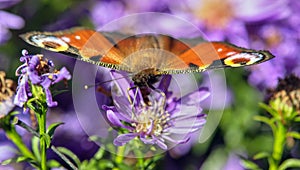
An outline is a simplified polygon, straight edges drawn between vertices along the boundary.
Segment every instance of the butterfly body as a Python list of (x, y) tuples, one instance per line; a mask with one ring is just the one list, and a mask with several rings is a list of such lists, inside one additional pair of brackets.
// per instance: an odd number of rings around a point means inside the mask
[[(201, 39), (185, 40), (181, 39), (177, 39), (167, 35), (155, 34), (151, 34), (129, 35), (117, 33), (109, 33), (105, 32), (101, 33), (90, 29), (80, 28), (54, 32), (29, 32), (20, 36), (29, 44), (49, 50), (57, 52), (72, 54), (74, 57), (90, 63), (113, 69), (122, 70), (133, 74), (133, 81), (138, 86), (143, 86), (155, 82), (160, 75), (167, 74), (171, 74), (197, 72), (201, 72), (210, 69), (229, 67), (238, 67), (256, 64), (266, 61), (274, 57), (269, 51), (259, 51), (238, 47), (234, 45), (222, 42), (206, 42)], [(199, 44), (195, 44), (195, 40), (198, 40)]]

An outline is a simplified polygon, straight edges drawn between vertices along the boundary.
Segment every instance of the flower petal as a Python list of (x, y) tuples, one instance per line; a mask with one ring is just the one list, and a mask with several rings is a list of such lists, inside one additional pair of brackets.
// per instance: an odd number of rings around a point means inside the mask
[(55, 83), (56, 83), (64, 79), (68, 79), (67, 80), (71, 79), (71, 76), (69, 71), (64, 67), (62, 68), (61, 69), (57, 75), (56, 79), (52, 82)]
[(161, 149), (166, 150), (168, 149), (168, 147), (164, 142), (160, 140), (156, 140), (156, 143)]
[(14, 29), (21, 29), (25, 24), (24, 20), (20, 17), (16, 15), (3, 11), (0, 11), (0, 16), (1, 20), (0, 25), (2, 25), (4, 27)]
[(115, 126), (126, 128), (126, 126), (122, 124), (122, 123), (116, 115), (112, 110), (107, 110), (107, 112), (106, 112), (108, 120)]
[(127, 134), (122, 134), (117, 137), (114, 141), (114, 143), (113, 141), (114, 145), (119, 146), (121, 146), (125, 144), (136, 137), (138, 135), (134, 133), (129, 133)]
[(200, 88), (196, 91), (188, 94), (180, 99), (180, 102), (181, 100), (182, 104), (187, 105), (197, 105), (202, 101), (207, 98), (210, 94), (209, 90), (207, 89), (209, 88), (202, 87)]
[(53, 101), (52, 96), (50, 89), (44, 89), (46, 96), (46, 101), (48, 106), (50, 107), (54, 107), (58, 105), (59, 104), (55, 101)]
[(115, 113), (113, 114), (116, 114), (119, 119), (130, 123), (131, 121), (130, 117), (126, 114), (121, 113), (117, 110), (115, 106), (109, 106), (103, 105), (102, 108), (103, 109), (106, 111), (111, 110)]

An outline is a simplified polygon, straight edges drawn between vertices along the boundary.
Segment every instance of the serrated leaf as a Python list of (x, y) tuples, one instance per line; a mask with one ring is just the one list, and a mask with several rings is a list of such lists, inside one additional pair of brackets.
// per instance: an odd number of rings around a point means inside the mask
[(76, 163), (77, 167), (79, 167), (81, 163), (79, 159), (73, 152), (68, 149), (64, 147), (57, 147), (57, 150), (63, 154), (69, 157)]
[(278, 170), (285, 170), (289, 168), (300, 168), (300, 159), (288, 159), (286, 160), (279, 166)]
[(241, 162), (242, 166), (246, 169), (255, 170), (262, 170), (260, 167), (253, 162), (248, 160), (241, 160)]
[(271, 155), (269, 153), (265, 152), (261, 152), (256, 154), (253, 156), (253, 159), (257, 160), (260, 159), (267, 158)]
[(61, 122), (56, 122), (58, 123), (54, 123), (49, 126), (47, 130), (47, 134), (50, 136), (51, 140), (57, 127), (65, 123)]

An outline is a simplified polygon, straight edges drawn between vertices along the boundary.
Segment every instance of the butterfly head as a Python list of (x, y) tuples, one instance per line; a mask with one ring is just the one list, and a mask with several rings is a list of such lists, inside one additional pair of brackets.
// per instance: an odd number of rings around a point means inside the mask
[(145, 86), (149, 86), (151, 87), (154, 83), (158, 82), (160, 75), (159, 73), (158, 75), (158, 70), (153, 68), (148, 68), (150, 69), (146, 69), (139, 72), (135, 74), (132, 78), (132, 80), (136, 86), (141, 87)]

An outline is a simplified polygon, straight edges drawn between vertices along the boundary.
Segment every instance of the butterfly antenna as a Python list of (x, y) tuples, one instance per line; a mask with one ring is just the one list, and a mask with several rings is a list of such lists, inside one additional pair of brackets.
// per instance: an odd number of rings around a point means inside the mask
[(124, 79), (122, 78), (132, 77), (130, 76), (122, 76), (124, 77), (120, 77), (113, 79), (109, 80), (100, 82), (94, 84), (88, 85), (84, 85), (84, 89), (86, 89), (86, 90), (92, 87), (99, 86), (103, 84), (111, 82), (115, 80)]

